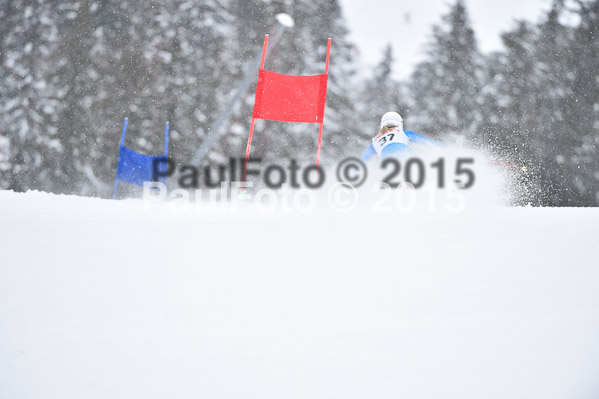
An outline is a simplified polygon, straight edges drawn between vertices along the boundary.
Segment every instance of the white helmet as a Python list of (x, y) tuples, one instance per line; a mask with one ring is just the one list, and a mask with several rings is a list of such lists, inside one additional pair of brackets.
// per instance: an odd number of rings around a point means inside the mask
[(387, 112), (382, 116), (380, 124), (380, 128), (387, 127), (399, 127), (403, 129), (403, 120), (400, 114), (396, 112)]

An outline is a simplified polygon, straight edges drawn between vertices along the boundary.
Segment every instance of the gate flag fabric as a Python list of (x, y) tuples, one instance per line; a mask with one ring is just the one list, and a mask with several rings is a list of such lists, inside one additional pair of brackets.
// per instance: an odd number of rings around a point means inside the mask
[(330, 37), (328, 40), (326, 58), (325, 73), (321, 75), (307, 76), (286, 75), (265, 70), (264, 65), (268, 42), (268, 35), (265, 35), (263, 50), (256, 91), (254, 106), (246, 150), (243, 180), (245, 181), (248, 161), (250, 153), (255, 119), (260, 119), (290, 122), (319, 123), (319, 133), (316, 160), (316, 164), (319, 165), (328, 76), (331, 41)]
[(292, 122), (321, 123), (323, 122), (327, 84), (327, 75), (301, 76), (285, 75), (261, 69), (259, 73), (253, 116), (253, 118), (279, 121)]
[[(115, 200), (117, 193), (119, 181), (139, 186), (143, 186), (144, 181), (154, 181), (154, 173), (153, 168), (155, 160), (165, 160), (168, 156), (169, 126), (169, 122), (166, 122), (165, 129), (165, 139), (164, 156), (148, 155), (139, 153), (125, 146), (124, 144), (127, 126), (128, 118), (125, 118), (123, 128), (119, 150), (117, 169), (114, 185), (113, 196)], [(160, 162), (158, 166), (166, 166), (164, 162)], [(164, 177), (160, 181), (165, 182)]]

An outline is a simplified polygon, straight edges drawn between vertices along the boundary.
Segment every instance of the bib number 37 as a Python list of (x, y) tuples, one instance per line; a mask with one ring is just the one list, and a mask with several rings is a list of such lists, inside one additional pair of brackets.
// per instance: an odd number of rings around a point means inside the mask
[(373, 142), (373, 146), (378, 155), (381, 156), (382, 149), (388, 145), (392, 143), (398, 143), (407, 145), (409, 142), (409, 140), (405, 133), (397, 130), (394, 130), (372, 140)]
[(379, 138), (378, 143), (379, 145), (384, 146), (387, 142), (387, 141), (391, 142), (395, 136), (395, 133), (390, 133)]

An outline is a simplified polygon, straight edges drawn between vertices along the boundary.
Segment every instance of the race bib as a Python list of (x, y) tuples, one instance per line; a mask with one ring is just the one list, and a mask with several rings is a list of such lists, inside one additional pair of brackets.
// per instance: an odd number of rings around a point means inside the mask
[(405, 133), (401, 130), (395, 129), (375, 138), (372, 139), (372, 143), (375, 150), (380, 157), (383, 149), (387, 146), (393, 143), (396, 143), (408, 145), (409, 139)]

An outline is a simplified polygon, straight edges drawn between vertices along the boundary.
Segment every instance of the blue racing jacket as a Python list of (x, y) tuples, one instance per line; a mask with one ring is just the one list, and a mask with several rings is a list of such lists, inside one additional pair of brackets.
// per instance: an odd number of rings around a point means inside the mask
[[(381, 159), (391, 156), (396, 156), (402, 154), (407, 154), (412, 151), (411, 144), (417, 145), (441, 147), (441, 143), (411, 131), (404, 131), (409, 140), (409, 144), (398, 143), (394, 142), (387, 145), (381, 150)], [(377, 155), (377, 153), (372, 143), (372, 141), (361, 157), (362, 161), (367, 161)]]

